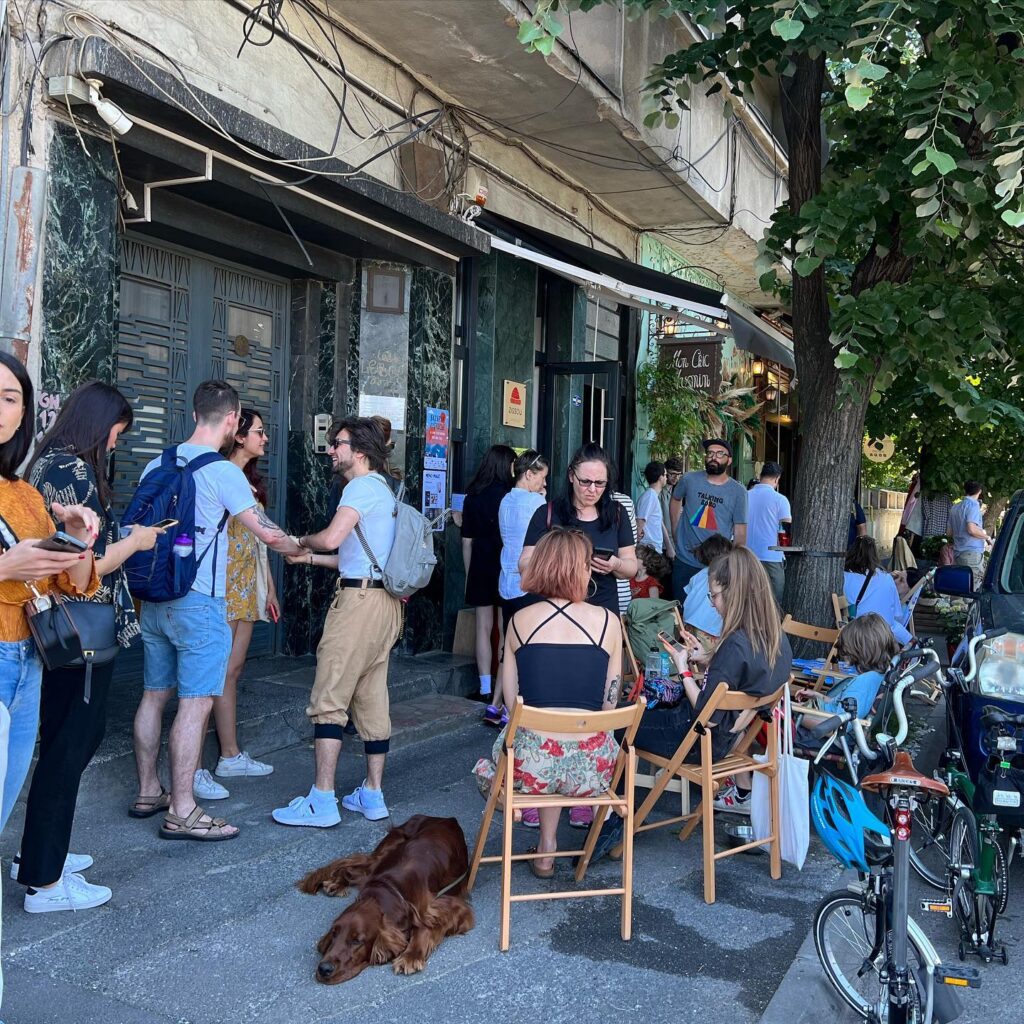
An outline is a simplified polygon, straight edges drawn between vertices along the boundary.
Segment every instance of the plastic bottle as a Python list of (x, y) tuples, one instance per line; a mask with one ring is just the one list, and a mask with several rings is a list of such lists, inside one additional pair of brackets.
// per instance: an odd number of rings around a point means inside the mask
[(182, 534), (176, 537), (173, 546), (173, 552), (176, 557), (183, 558), (189, 556), (193, 551), (193, 541), (188, 535)]
[(662, 660), (661, 655), (656, 648), (652, 647), (647, 656), (645, 666), (645, 679), (650, 680), (663, 677), (662, 668)]
[(667, 679), (671, 677), (675, 670), (674, 664), (668, 652), (663, 649), (660, 651), (661, 667), (661, 673), (662, 677)]

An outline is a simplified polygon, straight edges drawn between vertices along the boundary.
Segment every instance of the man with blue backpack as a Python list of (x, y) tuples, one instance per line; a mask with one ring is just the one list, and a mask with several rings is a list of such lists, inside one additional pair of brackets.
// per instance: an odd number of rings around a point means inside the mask
[[(226, 524), (232, 515), (272, 549), (286, 555), (298, 553), (298, 545), (257, 507), (253, 492), (242, 471), (219, 452), (238, 430), (240, 397), (227, 381), (209, 380), (198, 386), (193, 398), (195, 430), (187, 442), (168, 449), (147, 465), (122, 523), (163, 526), (164, 532), (153, 551), (141, 552), (126, 563), (131, 592), (142, 602), (141, 622), (144, 647), (144, 692), (133, 724), (140, 793), (128, 814), (142, 819), (165, 811), (161, 838), (219, 842), (237, 837), (239, 829), (207, 814), (194, 800), (193, 781), (206, 723), (214, 698), (222, 693), (232, 637), (225, 615)], [(157, 767), (164, 707), (175, 688), (180, 701), (169, 735), (171, 793), (161, 788)]]

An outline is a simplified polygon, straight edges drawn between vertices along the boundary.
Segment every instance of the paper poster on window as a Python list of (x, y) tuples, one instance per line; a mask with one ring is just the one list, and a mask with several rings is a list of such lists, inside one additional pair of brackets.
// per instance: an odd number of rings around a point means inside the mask
[(433, 470), (425, 470), (423, 476), (423, 492), (422, 511), (425, 517), (435, 522), (433, 528), (436, 533), (444, 529), (444, 521), (443, 512), (445, 508), (446, 494), (446, 472)]
[(424, 467), (428, 470), (447, 470), (449, 439), (449, 430), (450, 418), (448, 410), (427, 407), (426, 413)]
[(392, 431), (401, 432), (405, 431), (406, 402), (404, 398), (363, 393), (359, 397), (359, 415), (363, 417), (381, 416), (390, 421)]

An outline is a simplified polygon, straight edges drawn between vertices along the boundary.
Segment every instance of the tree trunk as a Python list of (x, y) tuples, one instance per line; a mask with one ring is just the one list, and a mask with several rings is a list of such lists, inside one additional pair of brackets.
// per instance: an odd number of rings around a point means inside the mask
[(993, 496), (990, 500), (983, 516), (983, 527), (990, 536), (994, 536), (1000, 524), (1000, 519), (1007, 507), (1010, 500), (1008, 496), (1001, 496), (997, 497)]
[[(833, 621), (830, 593), (842, 591), (843, 559), (864, 426), (866, 401), (848, 400), (837, 406), (840, 378), (830, 337), (830, 320), (824, 271), (822, 266), (805, 278), (794, 272), (792, 301), (797, 375), (799, 386), (801, 448), (793, 502), (793, 544), (811, 551), (828, 555), (796, 554), (787, 557), (787, 579), (784, 606), (797, 620), (825, 625)], [(789, 148), (789, 202), (794, 212), (821, 192), (821, 99), (824, 86), (825, 60), (798, 57), (796, 74), (787, 79), (782, 107)]]

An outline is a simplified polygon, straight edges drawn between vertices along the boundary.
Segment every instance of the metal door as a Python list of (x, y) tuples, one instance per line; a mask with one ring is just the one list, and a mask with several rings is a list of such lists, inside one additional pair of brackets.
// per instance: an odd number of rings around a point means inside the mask
[[(115, 509), (124, 509), (146, 464), (166, 447), (191, 435), (194, 426), (191, 403), (193, 390), (203, 379), (224, 378), (237, 388), (243, 405), (254, 407), (264, 417), (269, 434), (268, 454), (261, 467), (269, 489), (268, 513), (282, 522), (287, 424), (283, 387), (287, 342), (288, 282), (134, 237), (122, 238), (120, 310), (115, 382), (132, 404), (135, 418), (134, 428), (116, 454), (114, 476)], [(268, 624), (258, 624), (249, 653), (257, 656), (275, 650), (275, 631)], [(119, 673), (138, 672), (142, 664), (140, 643), (119, 660)], [(270, 560), (280, 587), (281, 566)]]
[(619, 465), (619, 432), (615, 414), (619, 404), (619, 364), (611, 361), (588, 361), (582, 362), (549, 363), (542, 365), (541, 419), (538, 432), (538, 447), (551, 459), (551, 480), (562, 481), (571, 457), (583, 443), (599, 443), (607, 452), (615, 465)]

